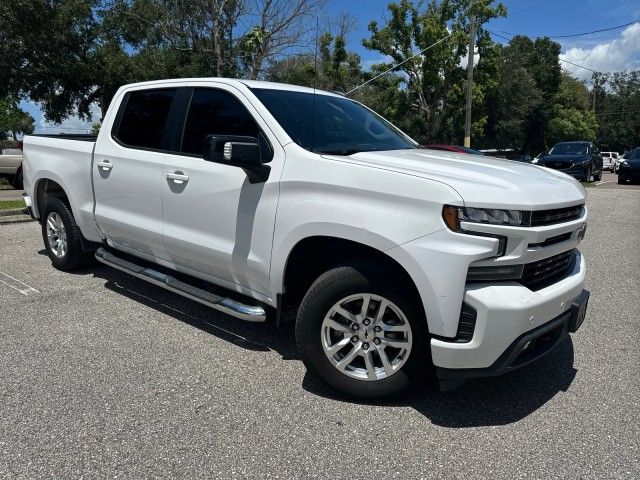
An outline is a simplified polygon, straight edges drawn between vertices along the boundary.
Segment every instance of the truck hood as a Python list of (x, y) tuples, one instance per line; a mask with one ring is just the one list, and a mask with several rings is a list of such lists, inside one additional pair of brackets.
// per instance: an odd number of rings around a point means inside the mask
[(464, 201), (465, 205), (492, 208), (506, 208), (528, 210), (536, 210), (558, 208), (584, 202), (587, 193), (580, 183), (568, 175), (535, 165), (490, 157), (448, 152), (432, 151), (424, 149), (410, 150), (360, 152), (347, 157), (350, 161), (369, 166), (421, 177), (446, 184), (457, 191)]

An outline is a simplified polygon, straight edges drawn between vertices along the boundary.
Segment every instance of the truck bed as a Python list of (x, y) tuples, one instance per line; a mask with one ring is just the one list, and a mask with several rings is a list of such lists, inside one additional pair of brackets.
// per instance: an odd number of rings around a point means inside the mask
[(73, 140), (91, 142), (95, 142), (97, 139), (97, 135), (89, 134), (37, 134), (33, 135), (28, 135), (30, 136), (37, 137), (58, 138), (58, 139)]

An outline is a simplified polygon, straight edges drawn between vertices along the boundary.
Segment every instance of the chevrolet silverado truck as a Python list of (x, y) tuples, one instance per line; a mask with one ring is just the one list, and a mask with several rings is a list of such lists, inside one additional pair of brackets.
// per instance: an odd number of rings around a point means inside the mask
[(506, 373), (543, 356), (584, 321), (589, 293), (583, 289), (586, 262), (577, 248), (586, 230), (585, 190), (574, 178), (551, 169), (500, 159), (426, 149), (362, 104), (337, 94), (284, 84), (215, 78), (167, 80), (128, 85), (119, 89), (106, 113), (98, 137), (27, 136), (24, 143), (25, 203), (41, 224), (44, 245), (54, 267), (66, 271), (85, 268), (95, 260), (245, 321), (295, 322), (295, 340), (304, 365), (337, 391), (352, 397), (375, 398), (397, 395), (415, 382), (425, 381), (433, 369), (442, 389), (452, 389), (470, 379)]

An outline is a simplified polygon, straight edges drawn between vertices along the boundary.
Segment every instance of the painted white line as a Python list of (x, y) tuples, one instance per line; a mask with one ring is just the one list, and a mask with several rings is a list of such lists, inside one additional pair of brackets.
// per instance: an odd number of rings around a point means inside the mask
[(40, 292), (34, 288), (14, 278), (7, 274), (0, 271), (0, 282), (18, 291), (23, 295), (27, 295), (39, 294)]
[(597, 186), (609, 183), (613, 183), (613, 181), (603, 181), (595, 183), (596, 187)]

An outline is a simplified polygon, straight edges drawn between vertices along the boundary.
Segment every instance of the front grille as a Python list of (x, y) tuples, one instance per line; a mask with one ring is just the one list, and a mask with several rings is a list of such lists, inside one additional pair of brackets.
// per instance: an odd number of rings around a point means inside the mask
[(533, 211), (531, 214), (531, 226), (540, 226), (549, 225), (566, 222), (580, 218), (583, 212), (584, 204), (568, 207), (549, 210)]
[(550, 285), (557, 281), (567, 273), (572, 264), (574, 258), (575, 250), (573, 249), (566, 252), (535, 262), (529, 263), (524, 265), (523, 273), (520, 282), (530, 289), (535, 291)]

